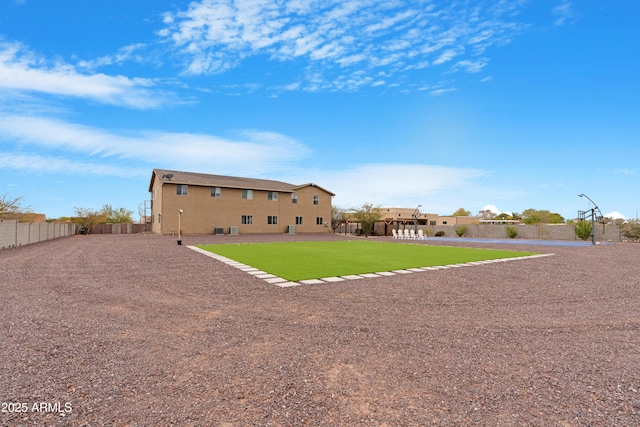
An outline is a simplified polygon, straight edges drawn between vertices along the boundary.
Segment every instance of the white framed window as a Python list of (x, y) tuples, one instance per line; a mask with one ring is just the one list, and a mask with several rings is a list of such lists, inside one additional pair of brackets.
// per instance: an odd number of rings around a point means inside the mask
[(221, 188), (219, 187), (215, 187), (211, 188), (211, 197), (218, 198), (222, 197), (221, 196)]
[(298, 198), (296, 193), (292, 193), (291, 198), (291, 203), (293, 204), (297, 204)]
[(324, 224), (323, 217), (317, 217), (316, 220), (316, 225), (322, 225)]
[(176, 188), (176, 194), (178, 195), (182, 195), (186, 196), (188, 193), (188, 185), (177, 185)]
[(242, 215), (241, 218), (241, 223), (244, 225), (253, 224), (253, 216), (251, 215)]
[(301, 216), (296, 216), (295, 224), (298, 225), (302, 225), (303, 223), (303, 217)]
[(313, 203), (314, 205), (318, 205), (319, 203), (319, 197), (318, 195), (314, 195), (313, 198)]
[(267, 223), (270, 224), (274, 225), (278, 223), (278, 217), (276, 216), (268, 216), (267, 219)]
[(273, 191), (269, 191), (268, 194), (268, 200), (277, 201), (278, 199), (278, 192)]
[(253, 190), (242, 190), (242, 199), (252, 200), (253, 198)]

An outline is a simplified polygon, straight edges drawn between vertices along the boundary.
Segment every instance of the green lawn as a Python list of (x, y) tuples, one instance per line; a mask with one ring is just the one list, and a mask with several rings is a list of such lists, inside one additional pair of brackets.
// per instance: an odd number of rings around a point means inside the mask
[(505, 258), (510, 258), (533, 255), (532, 252), (422, 245), (358, 240), (346, 240), (344, 241), (329, 241), (229, 244), (199, 245), (200, 248), (254, 267), (266, 272), (291, 281), (387, 271), (419, 267), (436, 266)]

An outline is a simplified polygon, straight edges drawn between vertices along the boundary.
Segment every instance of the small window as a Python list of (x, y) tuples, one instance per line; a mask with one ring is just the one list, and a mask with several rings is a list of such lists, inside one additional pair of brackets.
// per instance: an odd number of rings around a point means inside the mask
[(274, 225), (278, 223), (277, 220), (278, 217), (276, 216), (268, 216), (267, 219), (267, 223), (270, 224)]
[(447, 225), (447, 221), (443, 221), (443, 225)]
[(186, 196), (188, 193), (188, 186), (186, 185), (177, 185), (176, 188), (176, 194), (178, 195), (182, 195)]
[(296, 193), (292, 193), (291, 198), (291, 203), (293, 204), (297, 204), (298, 198), (297, 199), (297, 195)]
[(269, 191), (268, 194), (268, 200), (278, 201), (278, 192), (273, 191)]
[(241, 219), (241, 223), (245, 225), (249, 224), (253, 224), (253, 219), (252, 215), (242, 215)]
[(317, 217), (316, 220), (316, 224), (318, 225), (322, 225), (324, 224), (323, 217)]
[(253, 190), (242, 190), (242, 199), (252, 200), (253, 198)]
[(314, 205), (318, 205), (319, 203), (319, 199), (318, 195), (314, 195), (313, 198), (313, 203)]
[(295, 222), (296, 225), (302, 225), (303, 223), (303, 217), (299, 216), (297, 216)]
[(218, 198), (222, 197), (221, 196), (221, 188), (219, 187), (213, 187), (215, 188), (211, 188), (211, 197)]

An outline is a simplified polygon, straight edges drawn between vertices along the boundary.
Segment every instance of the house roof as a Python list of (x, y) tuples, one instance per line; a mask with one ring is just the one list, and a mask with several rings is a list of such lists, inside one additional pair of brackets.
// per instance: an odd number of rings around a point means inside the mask
[(149, 189), (151, 192), (155, 180), (157, 179), (164, 183), (195, 185), (210, 187), (236, 188), (269, 191), (273, 191), (293, 193), (297, 189), (309, 186), (314, 186), (334, 196), (333, 193), (313, 183), (309, 183), (301, 185), (296, 185), (280, 181), (261, 179), (207, 174), (160, 169), (154, 169), (151, 178)]

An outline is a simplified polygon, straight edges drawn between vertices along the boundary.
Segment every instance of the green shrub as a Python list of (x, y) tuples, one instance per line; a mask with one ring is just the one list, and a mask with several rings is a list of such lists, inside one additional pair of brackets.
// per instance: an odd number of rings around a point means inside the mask
[(582, 240), (586, 240), (591, 237), (592, 230), (592, 226), (591, 223), (583, 220), (581, 220), (576, 224), (574, 228), (576, 236)]
[(515, 226), (507, 226), (506, 231), (509, 238), (513, 238), (517, 237), (518, 233), (518, 232)]
[(445, 232), (441, 230), (439, 231), (437, 231), (434, 235), (434, 236), (439, 237), (441, 237), (445, 235)]
[(467, 231), (467, 227), (463, 225), (461, 226), (457, 226), (455, 229), (455, 233), (459, 236), (457, 237), (462, 237)]

